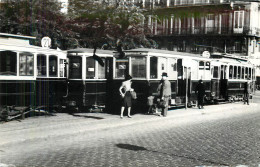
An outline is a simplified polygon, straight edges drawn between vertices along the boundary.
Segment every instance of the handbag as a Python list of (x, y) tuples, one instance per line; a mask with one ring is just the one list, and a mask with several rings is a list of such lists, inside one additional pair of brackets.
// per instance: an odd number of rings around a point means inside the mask
[(135, 91), (130, 91), (130, 92), (132, 99), (137, 99), (137, 95)]
[(159, 107), (165, 108), (166, 106), (166, 101), (164, 100), (160, 100), (158, 103)]

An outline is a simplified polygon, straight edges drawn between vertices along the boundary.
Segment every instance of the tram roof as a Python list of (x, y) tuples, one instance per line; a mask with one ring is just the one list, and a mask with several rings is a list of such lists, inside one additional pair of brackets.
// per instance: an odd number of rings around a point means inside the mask
[(36, 37), (30, 36), (19, 35), (15, 34), (1, 33), (0, 32), (0, 36), (5, 37), (16, 38), (29, 39), (36, 39)]
[[(93, 54), (94, 49), (92, 48), (75, 48), (77, 49), (72, 49), (67, 51), (68, 54), (77, 53), (86, 53)], [(97, 49), (96, 52), (96, 54), (105, 54), (110, 55), (112, 56), (114, 51), (112, 50), (107, 50)]]
[(138, 49), (124, 50), (124, 52), (129, 52), (136, 53), (134, 52), (152, 53), (167, 54), (179, 56), (193, 57), (202, 58), (206, 58), (204, 57), (203, 57), (199, 54), (195, 54), (184, 52), (180, 52), (167, 50), (159, 49), (143, 48), (136, 48)]

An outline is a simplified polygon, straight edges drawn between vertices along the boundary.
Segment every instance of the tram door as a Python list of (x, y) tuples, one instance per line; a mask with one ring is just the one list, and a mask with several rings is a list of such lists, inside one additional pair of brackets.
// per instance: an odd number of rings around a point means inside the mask
[(177, 83), (178, 81), (177, 86), (177, 96), (185, 96), (185, 88), (186, 90), (184, 76), (183, 77), (184, 72), (183, 69), (184, 71), (182, 59), (178, 59), (177, 62)]
[(227, 66), (221, 65), (221, 70), (220, 83), (220, 87), (219, 91), (220, 90), (219, 94), (221, 99), (226, 99), (227, 97), (227, 82), (228, 84), (226, 76), (227, 72)]

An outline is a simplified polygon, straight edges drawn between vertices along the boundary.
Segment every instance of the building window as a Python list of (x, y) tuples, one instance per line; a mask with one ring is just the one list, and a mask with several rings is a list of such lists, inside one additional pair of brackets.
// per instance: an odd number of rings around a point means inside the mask
[(236, 53), (240, 53), (241, 51), (241, 42), (240, 41), (236, 41), (234, 44), (234, 52)]
[(46, 67), (47, 69), (46, 64), (46, 55), (40, 54), (38, 54), (37, 57), (37, 76), (46, 76)]
[(53, 55), (52, 55), (50, 56), (49, 57), (49, 76), (52, 77), (57, 77), (58, 72), (57, 69), (58, 61), (57, 60), (57, 56)]
[(234, 14), (234, 28), (243, 28), (244, 15), (244, 11), (235, 11)]
[(1, 51), (0, 54), (0, 75), (15, 75), (13, 76), (17, 75), (17, 54), (16, 52), (6, 51)]
[(144, 57), (133, 57), (131, 58), (132, 72), (132, 77), (135, 78), (146, 78), (146, 58)]
[(19, 72), (19, 74), (22, 76), (33, 76), (34, 74), (34, 58), (32, 53), (21, 53), (20, 56)]

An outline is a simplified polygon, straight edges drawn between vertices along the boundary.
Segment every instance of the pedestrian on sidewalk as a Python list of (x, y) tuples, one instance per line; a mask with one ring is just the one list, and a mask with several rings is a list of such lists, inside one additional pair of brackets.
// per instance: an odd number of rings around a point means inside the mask
[(249, 105), (249, 97), (250, 87), (249, 83), (250, 85), (249, 81), (247, 82), (245, 82), (244, 85), (244, 104), (248, 103), (246, 104)]
[(162, 111), (161, 112), (161, 116), (162, 114), (165, 118), (167, 115), (168, 108), (169, 102), (170, 97), (171, 99), (171, 84), (169, 80), (168, 81), (168, 76), (166, 72), (163, 72), (162, 74), (162, 78), (160, 83), (157, 89), (157, 90), (159, 93), (160, 104), (159, 107), (160, 107)]
[(119, 89), (120, 94), (122, 98), (121, 111), (120, 118), (123, 118), (124, 110), (127, 109), (128, 109), (128, 117), (131, 118), (132, 116), (130, 115), (132, 104), (132, 97), (130, 91), (134, 91), (133, 90), (131, 87), (132, 81), (132, 77), (130, 75), (126, 75), (125, 79), (126, 80), (122, 82), (122, 84)]
[(205, 93), (205, 87), (202, 80), (200, 79), (196, 88), (197, 99), (198, 103), (198, 108), (201, 109), (202, 108), (203, 110), (203, 107), (204, 109), (203, 104)]

